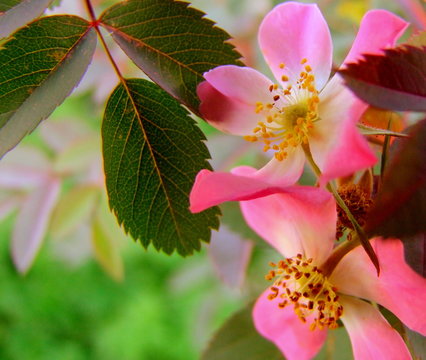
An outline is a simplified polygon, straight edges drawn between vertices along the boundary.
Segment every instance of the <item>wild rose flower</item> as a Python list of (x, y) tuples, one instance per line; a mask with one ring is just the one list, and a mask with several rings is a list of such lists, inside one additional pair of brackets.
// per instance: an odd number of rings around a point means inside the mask
[[(244, 136), (246, 140), (256, 143), (262, 143), (263, 151), (274, 154), (272, 158), (260, 171), (250, 174), (251, 180), (243, 179), (238, 170), (228, 175), (202, 170), (197, 178), (191, 196), (191, 211), (199, 211), (223, 201), (248, 199), (267, 195), (277, 189), (294, 184), (300, 178), (305, 161), (303, 146), (309, 145), (314, 160), (322, 171), (322, 183), (334, 178), (348, 175), (358, 170), (373, 165), (376, 159), (367, 142), (356, 129), (356, 124), (367, 106), (359, 100), (343, 85), (339, 75), (334, 76), (328, 83), (332, 62), (332, 44), (329, 29), (318, 7), (314, 4), (301, 4), (293, 2), (287, 2), (275, 7), (264, 19), (259, 30), (258, 38), (263, 55), (276, 79), (275, 83), (252, 68), (229, 65), (217, 67), (204, 74), (206, 80), (199, 85), (197, 91), (201, 101), (200, 112), (210, 124), (227, 133)], [(358, 34), (344, 63), (356, 60), (363, 53), (380, 53), (381, 49), (392, 46), (406, 28), (407, 23), (393, 14), (383, 10), (372, 10), (364, 16)], [(243, 185), (248, 181), (253, 184), (259, 181), (264, 185), (257, 185), (251, 194)], [(229, 194), (228, 199), (223, 196), (224, 186)], [(231, 189), (227, 182), (233, 183)]]
[(350, 336), (355, 360), (410, 359), (409, 351), (399, 334), (391, 327), (376, 307), (366, 301), (373, 301), (389, 309), (410, 329), (426, 335), (426, 315), (423, 309), (426, 302), (426, 280), (416, 273), (405, 263), (402, 242), (397, 239), (373, 239), (372, 244), (381, 265), (380, 277), (363, 249), (359, 246), (346, 254), (335, 267), (331, 266), (336, 227), (336, 213), (334, 200), (319, 205), (310, 197), (298, 199), (287, 194), (277, 194), (241, 203), (242, 211), (249, 225), (262, 237), (283, 255), (284, 259), (276, 263), (271, 263), (272, 269), (266, 277), (274, 283), (260, 296), (253, 309), (253, 320), (259, 333), (277, 345), (288, 360), (303, 360), (313, 358), (325, 342), (327, 330), (338, 327), (338, 320), (342, 321)]

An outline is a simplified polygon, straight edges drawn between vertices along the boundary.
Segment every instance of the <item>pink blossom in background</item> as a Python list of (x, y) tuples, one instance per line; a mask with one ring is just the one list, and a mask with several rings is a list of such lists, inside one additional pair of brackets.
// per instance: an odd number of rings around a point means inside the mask
[[(210, 124), (227, 133), (244, 136), (246, 140), (262, 144), (264, 152), (273, 154), (272, 159), (260, 170), (250, 174), (250, 180), (241, 177), (237, 170), (227, 176), (204, 170), (197, 176), (191, 196), (191, 209), (196, 212), (224, 201), (255, 198), (293, 184), (300, 178), (305, 161), (305, 154), (301, 146), (308, 143), (314, 159), (322, 171), (321, 183), (324, 183), (333, 178), (344, 176), (373, 165), (376, 159), (367, 142), (356, 129), (356, 123), (367, 107), (342, 85), (341, 77), (335, 76), (329, 81), (332, 61), (332, 46), (329, 28), (316, 4), (301, 4), (293, 2), (287, 2), (275, 7), (264, 19), (259, 30), (259, 41), (262, 52), (276, 79), (276, 84), (255, 69), (230, 65), (220, 66), (204, 74), (206, 80), (199, 85), (197, 91), (201, 101), (200, 110), (203, 116)], [(371, 10), (364, 16), (358, 34), (344, 63), (356, 60), (363, 53), (380, 53), (382, 49), (393, 45), (409, 24), (389, 12), (382, 10)], [(262, 182), (250, 193), (244, 185), (248, 182)], [(227, 188), (228, 198), (222, 194), (222, 187)], [(268, 188), (268, 192), (259, 191), (258, 186)], [(232, 189), (224, 181), (232, 182)]]
[(282, 254), (284, 259), (273, 266), (266, 278), (275, 282), (260, 296), (253, 309), (253, 318), (257, 331), (276, 345), (289, 360), (306, 360), (314, 357), (325, 342), (327, 330), (338, 327), (337, 319), (341, 320), (350, 335), (355, 360), (402, 360), (411, 358), (403, 339), (388, 323), (378, 309), (365, 300), (375, 302), (389, 309), (409, 328), (422, 334), (426, 335), (426, 315), (423, 309), (426, 299), (426, 280), (416, 273), (405, 263), (402, 242), (397, 239), (373, 239), (372, 244), (381, 265), (380, 277), (362, 247), (357, 247), (345, 256), (329, 276), (323, 274), (321, 268), (332, 252), (335, 237), (336, 213), (334, 200), (321, 204), (313, 203), (309, 197), (296, 199), (285, 194), (277, 194), (241, 203), (242, 210), (248, 224), (262, 237)]

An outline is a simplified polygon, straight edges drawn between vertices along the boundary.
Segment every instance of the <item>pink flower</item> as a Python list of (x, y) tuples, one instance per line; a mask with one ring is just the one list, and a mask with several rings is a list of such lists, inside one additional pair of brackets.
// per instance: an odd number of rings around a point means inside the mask
[(426, 335), (426, 314), (423, 310), (426, 302), (426, 280), (416, 273), (405, 263), (402, 242), (397, 239), (374, 239), (371, 243), (381, 263), (380, 277), (362, 247), (358, 247), (349, 252), (332, 271), (327, 271), (327, 261), (332, 253), (335, 236), (336, 217), (335, 202), (331, 199), (327, 204), (312, 204), (310, 199), (297, 199), (286, 194), (277, 194), (241, 203), (243, 213), (249, 225), (271, 245), (283, 255), (285, 259), (275, 264), (271, 263), (272, 269), (266, 278), (275, 282), (261, 295), (254, 306), (253, 315), (255, 326), (259, 333), (276, 344), (288, 360), (302, 360), (314, 358), (324, 343), (327, 331), (338, 326), (337, 320), (341, 320), (350, 335), (355, 360), (402, 360), (411, 358), (406, 346), (399, 334), (391, 327), (376, 307), (366, 301), (373, 301), (389, 309), (410, 329)]
[[(324, 183), (333, 178), (345, 176), (374, 164), (376, 159), (366, 141), (356, 129), (356, 124), (367, 105), (358, 100), (350, 91), (343, 86), (340, 77), (335, 76), (329, 81), (332, 62), (332, 46), (329, 28), (316, 4), (301, 4), (293, 2), (287, 2), (275, 7), (264, 19), (260, 27), (258, 38), (262, 52), (276, 79), (276, 84), (254, 69), (230, 65), (218, 67), (204, 74), (206, 80), (199, 85), (197, 91), (201, 100), (200, 111), (205, 119), (216, 128), (231, 134), (244, 136), (246, 140), (262, 144), (263, 151), (274, 154), (271, 160), (260, 171), (251, 173), (248, 181), (237, 170), (233, 174), (215, 173), (203, 170), (197, 178), (191, 196), (191, 211), (199, 211), (224, 201), (256, 198), (293, 184), (300, 178), (305, 161), (305, 154), (302, 146), (308, 143), (314, 159), (322, 171), (321, 183)], [(408, 25), (405, 21), (384, 10), (374, 10), (366, 13), (351, 50), (346, 58), (345, 63), (356, 60), (362, 53), (380, 53), (382, 48), (392, 46)], [(251, 192), (245, 186), (249, 181), (252, 185), (261, 181)], [(224, 186), (229, 197), (223, 195)], [(232, 188), (228, 187), (227, 181), (232, 182)]]

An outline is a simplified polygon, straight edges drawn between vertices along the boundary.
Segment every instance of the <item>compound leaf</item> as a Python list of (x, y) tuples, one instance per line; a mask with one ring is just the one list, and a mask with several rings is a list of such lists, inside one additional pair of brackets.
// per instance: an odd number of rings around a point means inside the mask
[(203, 79), (203, 73), (217, 66), (227, 64), (241, 64), (237, 59), (241, 57), (227, 41), (231, 37), (226, 32), (215, 26), (213, 22), (203, 17), (205, 14), (193, 8), (188, 7), (188, 3), (169, 0), (128, 0), (115, 5), (105, 11), (101, 17), (101, 23), (111, 32), (114, 39), (133, 61), (155, 82), (174, 97), (190, 108), (193, 112), (198, 113), (199, 101), (196, 92), (196, 87)]
[(102, 128), (104, 165), (107, 189), (111, 207), (116, 214), (119, 222), (134, 239), (139, 239), (145, 248), (152, 242), (155, 248), (169, 254), (175, 250), (184, 257), (200, 249), (200, 240), (208, 243), (210, 236), (210, 229), (218, 227), (218, 207), (196, 214), (189, 213), (189, 193), (195, 177), (200, 170), (210, 166), (206, 160), (210, 156), (204, 142), (204, 136), (186, 110), (175, 100), (153, 83), (140, 79), (125, 80), (113, 91), (106, 108)]
[(87, 21), (75, 16), (61, 15), (41, 18), (15, 33), (13, 38), (6, 42), (0, 52), (0, 63), (2, 71), (0, 73), (0, 157), (15, 146), (26, 134), (30, 132), (44, 119), (50, 115), (53, 111), (71, 92), (81, 79), (90, 62), (96, 46), (96, 32)]

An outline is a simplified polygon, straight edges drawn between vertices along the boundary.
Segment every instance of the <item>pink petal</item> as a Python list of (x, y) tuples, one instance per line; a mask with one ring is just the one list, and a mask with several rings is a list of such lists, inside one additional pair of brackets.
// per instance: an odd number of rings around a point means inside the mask
[(205, 120), (213, 126), (223, 132), (242, 136), (250, 134), (253, 130), (259, 121), (263, 120), (262, 116), (254, 112), (254, 107), (241, 102), (236, 101), (224, 95), (218, 91), (206, 81), (204, 81), (197, 86), (197, 93), (201, 101), (201, 104), (199, 110)]
[(293, 257), (299, 253), (303, 254), (308, 258), (313, 258), (316, 265), (321, 265), (328, 257), (332, 249), (335, 237), (336, 217), (336, 210), (334, 200), (329, 193), (318, 188), (293, 186), (281, 193), (240, 203), (244, 217), (251, 228), (286, 257)]
[(397, 40), (409, 25), (407, 22), (395, 15), (385, 10), (372, 10), (367, 12), (361, 21), (360, 28), (349, 53), (345, 59), (344, 63), (354, 62), (361, 58), (361, 54), (365, 53), (374, 54), (382, 54), (381, 50), (385, 48), (394, 46)]
[(340, 301), (344, 309), (342, 320), (350, 337), (355, 360), (408, 360), (412, 358), (403, 340), (396, 330), (392, 328), (378, 310), (368, 303), (361, 300), (346, 296), (341, 296)]
[(257, 102), (269, 103), (273, 102), (272, 96), (269, 88), (272, 83), (270, 80), (256, 70), (246, 67), (241, 67), (230, 65), (216, 67), (203, 75), (207, 81), (200, 84), (197, 89), (197, 93), (201, 101), (200, 111), (204, 118), (213, 126), (224, 132), (230, 133), (236, 135), (249, 135), (257, 125), (257, 122), (263, 120), (263, 115), (255, 113), (256, 105)]
[(190, 210), (194, 213), (202, 211), (208, 208), (219, 204), (226, 201), (238, 201), (247, 200), (269, 195), (281, 191), (285, 191), (281, 187), (259, 180), (253, 177), (241, 176), (225, 172), (214, 172), (204, 169), (198, 173), (190, 194)]
[(426, 314), (423, 310), (426, 303), (426, 279), (420, 276), (407, 265), (404, 259), (403, 243), (397, 239), (384, 239), (376, 238), (371, 242), (380, 262), (380, 276), (378, 277), (375, 269), (365, 252), (361, 247), (356, 248), (344, 257), (340, 262), (332, 274), (330, 280), (338, 289), (342, 293), (359, 297), (377, 302), (390, 310), (406, 325), (411, 329), (426, 336)]
[(256, 329), (263, 336), (274, 343), (288, 360), (308, 360), (313, 358), (319, 351), (325, 342), (327, 334), (327, 330), (320, 330), (310, 331), (308, 323), (303, 323), (295, 314), (292, 306), (288, 306), (283, 309), (278, 307), (278, 297), (271, 301), (266, 296), (271, 292), (267, 289), (258, 299), (253, 310), (253, 318)]
[(216, 205), (226, 201), (237, 201), (248, 200), (280, 192), (286, 191), (287, 187), (297, 181), (303, 169), (303, 158), (298, 152), (295, 156), (281, 162), (272, 160), (263, 168), (258, 171), (253, 168), (244, 166), (233, 169), (232, 173), (222, 172), (214, 172), (207, 170), (202, 170), (198, 173), (190, 194), (190, 210), (195, 213)]
[(255, 173), (247, 172), (247, 167), (241, 167), (233, 169), (232, 172), (239, 175), (253, 176), (260, 180), (262, 180), (282, 186), (289, 186), (296, 183), (302, 174), (305, 162), (305, 154), (300, 146), (293, 149), (285, 160), (279, 161), (274, 157), (262, 168)]
[[(332, 43), (330, 33), (327, 24), (316, 4), (302, 4), (294, 2), (286, 2), (275, 7), (264, 19), (260, 27), (258, 36), (260, 47), (266, 60), (273, 72), (277, 80), (281, 81), (282, 75), (286, 75), (290, 80), (290, 83), (295, 84), (300, 72), (305, 66), (300, 63), (304, 57), (308, 60), (307, 64), (311, 66), (316, 79), (316, 86), (318, 90), (322, 89), (329, 78), (332, 60)], [(279, 68), (281, 63), (286, 64), (283, 69)]]
[(253, 111), (257, 102), (271, 102), (273, 101), (269, 87), (273, 84), (271, 80), (256, 70), (249, 67), (241, 67), (233, 65), (223, 65), (215, 68), (203, 74), (208, 83), (225, 96), (233, 99), (253, 106)]
[(60, 188), (60, 182), (55, 179), (50, 179), (31, 193), (19, 212), (13, 229), (11, 249), (13, 262), (20, 273), (25, 273), (31, 266), (40, 248), (46, 232), (51, 213), (58, 197)]
[(367, 141), (359, 132), (356, 127), (356, 124), (367, 107), (367, 105), (355, 98), (348, 89), (344, 88), (339, 78), (334, 77), (326, 87), (321, 95), (322, 98), (320, 104), (319, 111), (321, 119), (315, 126), (315, 131), (310, 141), (311, 149), (314, 158), (322, 171), (322, 175), (320, 181), (323, 184), (332, 179), (349, 175), (357, 171), (371, 166), (375, 164), (377, 160)]

